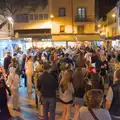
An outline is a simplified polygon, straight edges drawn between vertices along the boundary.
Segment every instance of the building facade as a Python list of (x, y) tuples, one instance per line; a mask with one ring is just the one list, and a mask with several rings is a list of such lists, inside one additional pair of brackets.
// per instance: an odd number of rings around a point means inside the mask
[(95, 22), (96, 24), (95, 15), (95, 1), (93, 0), (48, 0), (48, 6), (44, 9), (38, 9), (34, 11), (29, 11), (29, 9), (24, 9), (18, 13), (17, 13), (15, 22), (14, 26), (15, 36), (19, 36), (19, 38), (31, 38), (34, 40), (45, 41), (49, 42), (52, 41), (52, 44), (56, 44), (59, 42), (63, 43), (81, 41), (88, 41), (101, 40), (100, 36), (96, 33), (95, 28)]
[(4, 16), (0, 15), (0, 65), (4, 64), (3, 63), (3, 59), (5, 58), (3, 58), (7, 50), (8, 51), (12, 51), (11, 38), (13, 33), (12, 24), (9, 20), (6, 20), (6, 18)]
[(105, 40), (105, 44), (109, 47), (111, 47), (120, 48), (120, 41), (119, 43), (120, 37), (120, 15), (119, 17), (120, 13), (120, 2), (118, 2), (116, 6), (117, 7), (115, 7), (110, 11), (106, 14), (106, 17), (101, 18), (98, 23), (98, 31), (100, 34)]
[(0, 15), (0, 39), (9, 39), (10, 36), (12, 31), (11, 32), (11, 27), (10, 22), (9, 24), (7, 20), (6, 22), (6, 18), (5, 20), (4, 16)]
[(106, 16), (107, 13), (116, 6), (116, 3), (120, 0), (95, 0), (96, 8), (96, 16), (98, 20), (102, 17)]

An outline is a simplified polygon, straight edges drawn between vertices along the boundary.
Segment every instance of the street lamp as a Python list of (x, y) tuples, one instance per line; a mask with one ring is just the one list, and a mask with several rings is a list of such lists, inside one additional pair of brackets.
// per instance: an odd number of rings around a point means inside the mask
[[(54, 15), (50, 15), (51, 21), (51, 33), (53, 33), (53, 21)], [(51, 40), (53, 47), (54, 45), (52, 39)]]
[(101, 24), (98, 24), (98, 28), (102, 27), (101, 26)]
[(53, 19), (55, 17), (52, 15), (50, 15), (50, 18)]
[(53, 32), (53, 21), (54, 15), (50, 15), (51, 21), (51, 29)]
[(112, 14), (112, 17), (115, 18), (116, 16), (116, 14)]
[(10, 31), (11, 37), (12, 37), (14, 33), (13, 32), (14, 21), (12, 17), (8, 16), (10, 17), (7, 17), (7, 18), (9, 22), (11, 27), (10, 26)]
[(12, 17), (7, 17), (8, 21), (11, 23), (15, 22), (14, 21)]

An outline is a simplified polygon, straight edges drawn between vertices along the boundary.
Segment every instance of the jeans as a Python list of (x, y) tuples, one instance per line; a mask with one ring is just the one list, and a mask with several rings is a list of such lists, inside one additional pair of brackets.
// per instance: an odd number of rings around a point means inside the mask
[[(44, 116), (44, 120), (55, 120), (55, 116), (56, 102), (56, 98), (43, 98), (43, 106)], [(50, 112), (50, 117), (48, 117), (48, 112)]]

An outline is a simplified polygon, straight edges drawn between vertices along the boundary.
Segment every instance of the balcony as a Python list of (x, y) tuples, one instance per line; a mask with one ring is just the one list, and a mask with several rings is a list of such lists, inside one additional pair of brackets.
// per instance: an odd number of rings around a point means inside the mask
[(82, 16), (78, 15), (76, 16), (75, 17), (75, 22), (94, 22), (95, 20), (94, 16)]

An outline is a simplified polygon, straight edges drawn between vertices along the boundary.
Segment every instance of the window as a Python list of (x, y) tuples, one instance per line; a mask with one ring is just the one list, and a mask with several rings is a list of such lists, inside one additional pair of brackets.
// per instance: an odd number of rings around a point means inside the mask
[(28, 15), (23, 15), (24, 22), (27, 22), (28, 20)]
[(86, 8), (78, 8), (77, 11), (77, 15), (81, 18), (86, 18)]
[(44, 14), (44, 19), (47, 20), (48, 18), (48, 14)]
[(34, 14), (34, 20), (38, 20), (39, 16), (38, 18), (38, 14)]
[(113, 27), (112, 30), (112, 36), (116, 35), (116, 27)]
[(64, 8), (59, 8), (59, 16), (66, 16), (66, 9)]
[(39, 14), (39, 20), (43, 20), (43, 14)]
[(33, 14), (30, 14), (29, 18), (31, 19), (29, 20), (34, 20), (34, 18)]
[(84, 25), (78, 25), (77, 28), (78, 33), (84, 33)]
[(16, 22), (28, 22), (29, 18), (28, 20), (28, 15), (26, 14), (20, 14), (16, 15)]
[(62, 25), (60, 27), (60, 32), (65, 32), (65, 27), (66, 26)]

